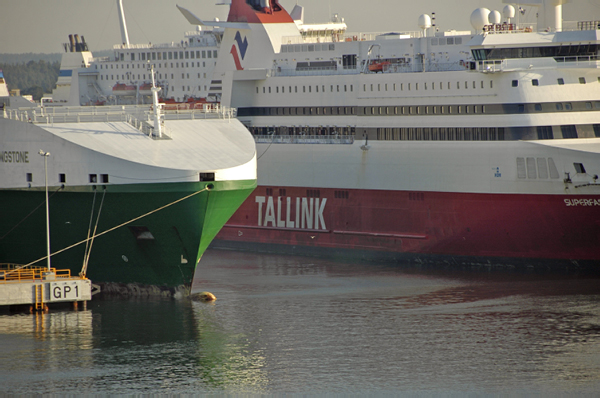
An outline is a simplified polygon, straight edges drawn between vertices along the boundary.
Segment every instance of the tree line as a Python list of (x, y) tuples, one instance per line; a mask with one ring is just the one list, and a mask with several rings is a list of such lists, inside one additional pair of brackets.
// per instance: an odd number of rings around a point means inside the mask
[(9, 90), (16, 89), (21, 89), (21, 95), (32, 95), (34, 100), (39, 101), (44, 93), (51, 93), (56, 84), (60, 69), (60, 61), (51, 62), (40, 60), (38, 61), (31, 61), (20, 63), (0, 63), (0, 70), (2, 70)]

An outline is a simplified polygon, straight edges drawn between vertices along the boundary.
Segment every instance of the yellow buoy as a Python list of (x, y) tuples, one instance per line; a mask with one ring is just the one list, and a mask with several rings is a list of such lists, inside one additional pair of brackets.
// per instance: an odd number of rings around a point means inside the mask
[(209, 292), (199, 292), (201, 293), (196, 293), (191, 295), (191, 299), (195, 301), (210, 302), (215, 301), (217, 297), (213, 294)]

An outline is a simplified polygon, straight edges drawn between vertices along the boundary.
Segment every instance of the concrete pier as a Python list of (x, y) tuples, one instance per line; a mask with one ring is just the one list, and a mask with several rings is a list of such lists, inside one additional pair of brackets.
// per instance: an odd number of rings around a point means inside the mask
[(70, 302), (75, 304), (78, 302), (91, 300), (92, 294), (92, 285), (90, 280), (84, 277), (72, 277), (69, 270), (59, 270), (43, 268), (26, 268), (20, 269), (14, 266), (0, 266), (0, 306), (25, 305), (31, 305), (34, 310), (45, 310), (49, 304)]

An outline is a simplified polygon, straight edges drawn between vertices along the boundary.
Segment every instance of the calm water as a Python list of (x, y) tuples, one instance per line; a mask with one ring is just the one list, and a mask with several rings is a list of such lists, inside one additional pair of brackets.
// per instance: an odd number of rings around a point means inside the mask
[(407, 269), (388, 265), (345, 264), (308, 258), (209, 251), (198, 268), (194, 291), (209, 290), (219, 298), (214, 305), (186, 300), (95, 298), (85, 311), (55, 311), (41, 315), (0, 315), (0, 392), (5, 393), (280, 393), (319, 394), (330, 392), (379, 395), (401, 392), (506, 394), (553, 393), (598, 393), (600, 389), (600, 278), (569, 275)]

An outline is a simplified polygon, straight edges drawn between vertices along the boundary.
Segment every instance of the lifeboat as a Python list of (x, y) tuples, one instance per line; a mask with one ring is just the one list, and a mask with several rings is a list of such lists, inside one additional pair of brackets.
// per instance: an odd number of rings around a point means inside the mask
[(140, 95), (150, 95), (153, 93), (151, 92), (152, 84), (150, 83), (145, 83), (141, 85), (140, 84), (139, 91)]
[(372, 72), (378, 73), (379, 72), (384, 72), (389, 67), (390, 63), (391, 62), (385, 61), (374, 61), (369, 64), (369, 71)]
[(134, 85), (127, 85), (123, 83), (118, 83), (113, 86), (113, 87), (112, 91), (114, 95), (121, 96), (129, 96), (136, 95), (136, 86)]

